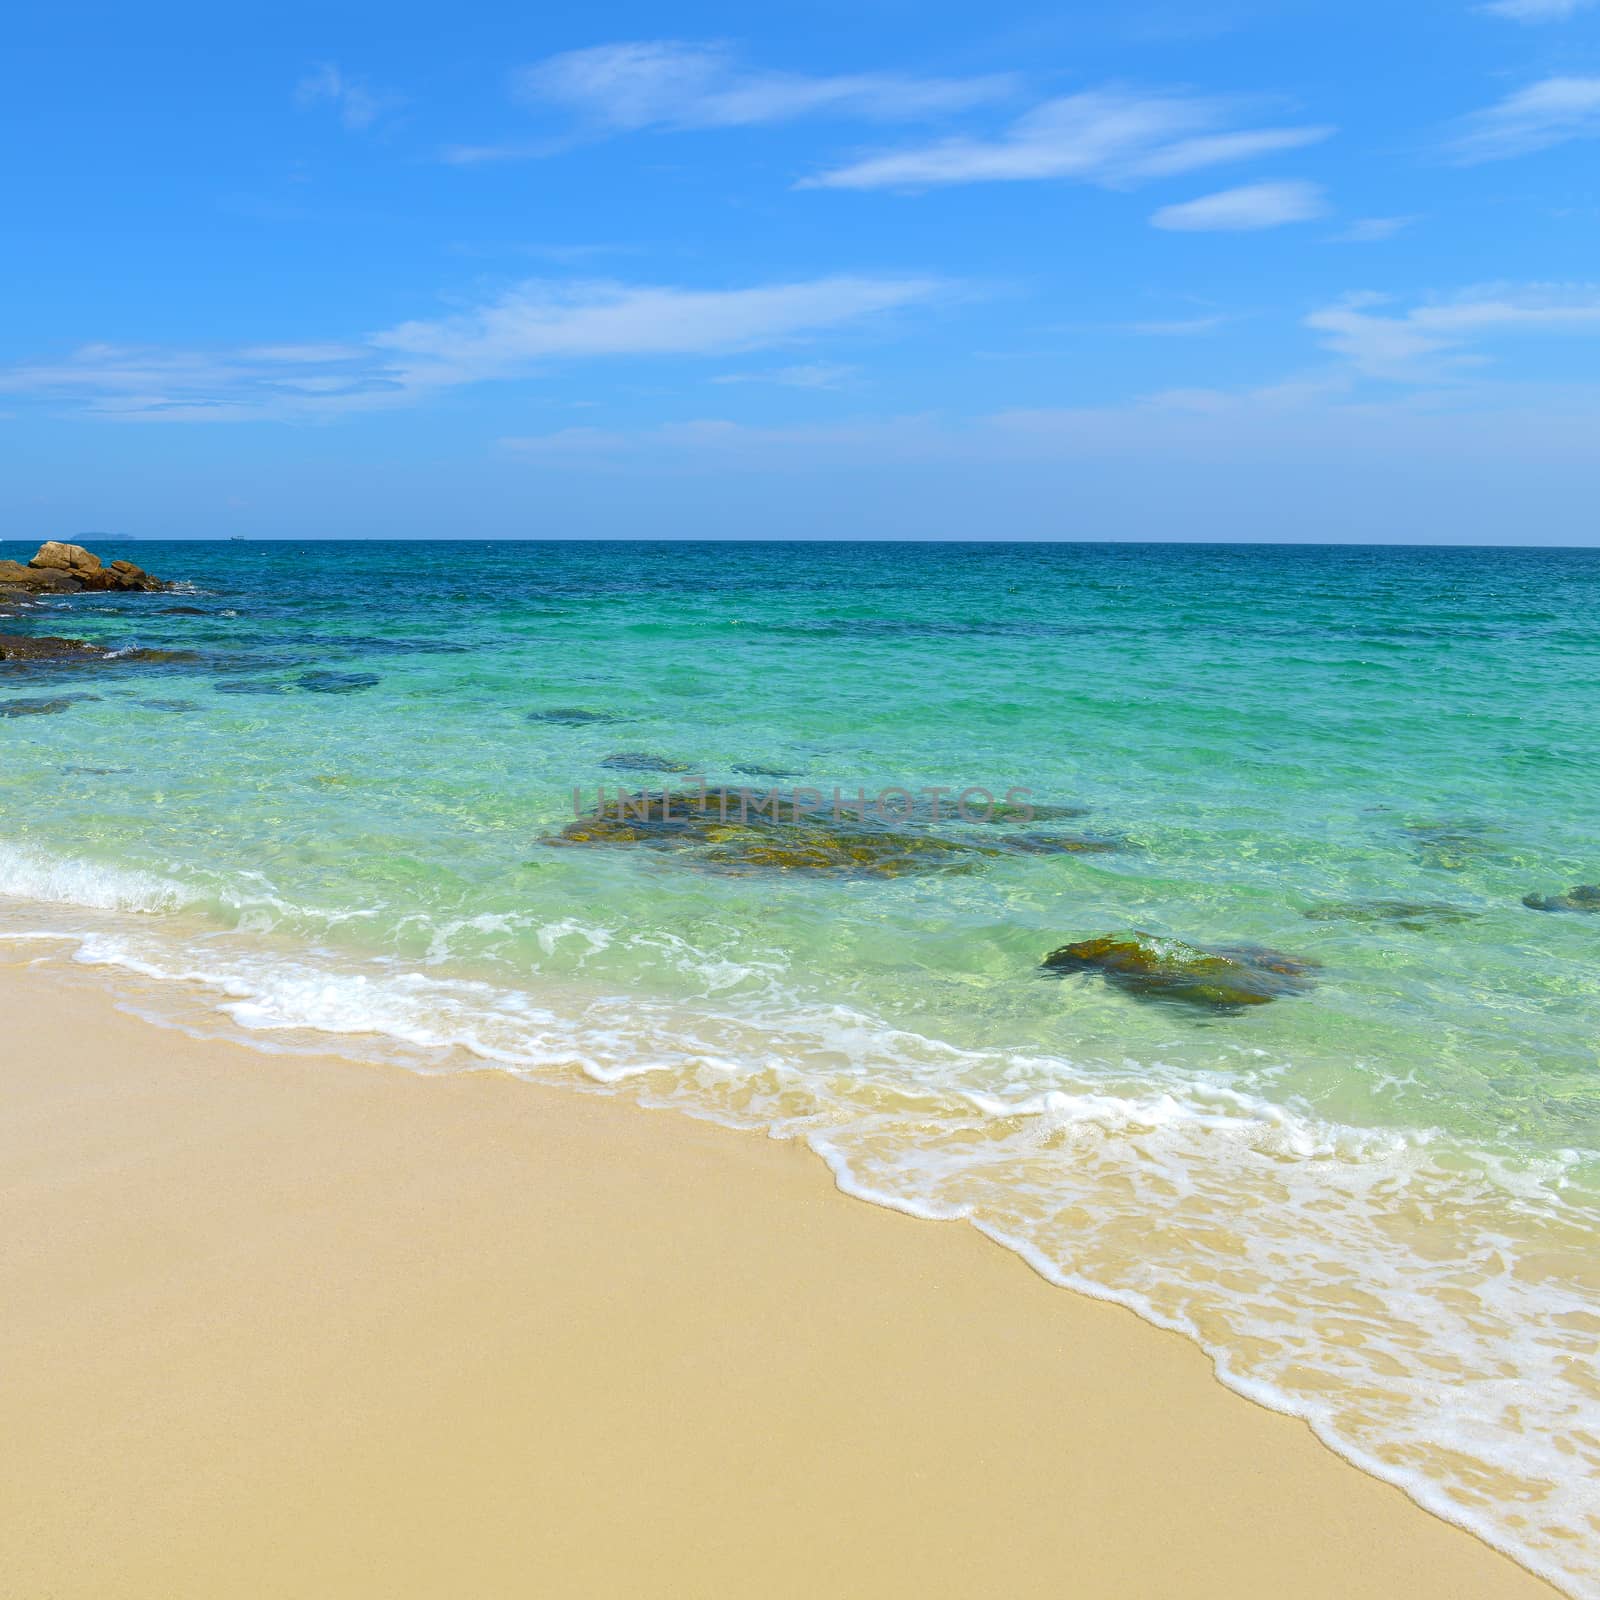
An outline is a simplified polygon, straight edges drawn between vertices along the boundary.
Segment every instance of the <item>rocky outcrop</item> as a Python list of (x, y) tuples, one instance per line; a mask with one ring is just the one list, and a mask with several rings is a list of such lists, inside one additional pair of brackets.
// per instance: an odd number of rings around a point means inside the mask
[(1199, 948), (1175, 939), (1137, 932), (1101, 936), (1061, 947), (1044, 958), (1043, 966), (1051, 973), (1099, 972), (1113, 986), (1135, 996), (1230, 1012), (1308, 990), (1313, 985), (1308, 975), (1315, 963), (1251, 944)]
[(46, 541), (29, 564), (32, 569), (64, 571), (70, 575), (86, 578), (104, 571), (101, 560), (81, 546), (55, 541)]
[(120, 559), (106, 563), (82, 546), (48, 540), (26, 566), (11, 560), (0, 561), (0, 590), (22, 595), (92, 591), (154, 592), (172, 587), (129, 561)]

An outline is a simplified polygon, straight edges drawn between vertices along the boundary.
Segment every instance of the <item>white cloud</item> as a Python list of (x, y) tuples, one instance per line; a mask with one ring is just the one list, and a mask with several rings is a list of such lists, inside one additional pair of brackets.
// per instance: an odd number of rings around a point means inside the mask
[(669, 40), (618, 43), (566, 52), (522, 70), (515, 80), (515, 92), (525, 103), (560, 107), (599, 127), (614, 131), (737, 127), (821, 115), (879, 120), (911, 120), (964, 110), (1012, 94), (1017, 84), (1010, 76), (939, 78), (880, 73), (813, 76), (746, 68), (724, 46)]
[(363, 79), (350, 77), (333, 64), (322, 63), (300, 80), (295, 92), (296, 102), (303, 109), (325, 104), (335, 109), (345, 127), (354, 131), (365, 131), (387, 112), (404, 103), (400, 96), (372, 89)]
[(1600, 285), (1491, 285), (1463, 291), (1453, 298), (1432, 301), (1403, 312), (1379, 310), (1390, 303), (1381, 295), (1353, 294), (1306, 317), (1306, 326), (1323, 335), (1323, 345), (1363, 376), (1408, 383), (1443, 383), (1484, 362), (1485, 358), (1471, 351), (1473, 343), (1496, 336), (1521, 333), (1600, 334)]
[(1290, 127), (1226, 131), (1239, 110), (1233, 102), (1222, 99), (1106, 88), (1053, 99), (1024, 114), (998, 139), (946, 138), (927, 145), (872, 155), (801, 181), (801, 187), (856, 189), (915, 189), (979, 182), (1069, 178), (1116, 187), (1317, 143), (1334, 132), (1329, 127)]
[(1600, 77), (1554, 76), (1540, 81), (1510, 95), (1494, 105), (1463, 120), (1457, 135), (1447, 146), (1447, 153), (1463, 163), (1499, 160), (1531, 153), (1574, 139), (1600, 136)]
[(1413, 225), (1418, 219), (1414, 216), (1368, 218), (1357, 220), (1341, 232), (1333, 236), (1331, 242), (1346, 243), (1372, 243), (1386, 241)]
[(1252, 231), (1312, 220), (1325, 214), (1327, 209), (1322, 187), (1305, 181), (1277, 181), (1238, 187), (1160, 209), (1150, 219), (1156, 228), (1173, 231)]
[[(409, 321), (346, 344), (258, 345), (218, 353), (87, 344), (60, 361), (0, 368), (0, 391), (68, 400), (96, 415), (147, 420), (298, 420), (409, 403), (432, 391), (478, 382), (524, 376), (554, 363), (610, 357), (711, 356), (775, 347), (934, 299), (945, 287), (934, 279), (837, 276), (754, 288), (699, 290), (602, 282), (528, 281), (490, 301), (444, 318)], [(831, 369), (820, 364), (787, 368), (790, 383), (817, 382)]]
[(1568, 20), (1593, 4), (1595, 0), (1490, 0), (1477, 8), (1484, 13), (1524, 23), (1538, 23)]

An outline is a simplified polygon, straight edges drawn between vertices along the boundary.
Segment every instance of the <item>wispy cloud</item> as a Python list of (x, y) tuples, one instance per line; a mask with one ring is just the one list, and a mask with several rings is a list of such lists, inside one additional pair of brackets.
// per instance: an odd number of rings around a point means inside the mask
[(592, 125), (612, 132), (727, 128), (821, 116), (897, 121), (944, 115), (1003, 98), (1016, 90), (1016, 79), (1006, 75), (959, 78), (923, 77), (894, 73), (868, 73), (816, 76), (746, 67), (727, 46), (670, 40), (617, 43), (562, 53), (520, 71), (514, 91), (525, 104), (561, 108)]
[(856, 377), (860, 369), (854, 365), (828, 362), (811, 362), (791, 365), (771, 370), (716, 375), (711, 381), (721, 384), (765, 383), (794, 388), (817, 390), (836, 390), (846, 386)]
[(779, 347), (936, 298), (946, 287), (935, 279), (838, 276), (751, 288), (704, 290), (597, 282), (528, 281), (494, 299), (444, 318), (411, 320), (342, 344), (256, 345), (218, 353), (87, 344), (62, 360), (0, 368), (0, 392), (62, 400), (102, 417), (145, 420), (302, 420), (405, 404), (449, 387), (525, 376), (560, 363), (619, 357), (712, 356)]
[(1312, 220), (1326, 214), (1327, 206), (1321, 186), (1303, 181), (1281, 181), (1242, 186), (1159, 209), (1150, 219), (1155, 227), (1171, 231), (1201, 232), (1218, 231), (1252, 231)]
[(1519, 334), (1600, 334), (1600, 285), (1488, 285), (1402, 311), (1389, 310), (1388, 297), (1370, 293), (1351, 294), (1305, 318), (1305, 325), (1321, 335), (1324, 346), (1363, 376), (1404, 383), (1446, 383), (1486, 360), (1472, 345), (1499, 336)]
[(524, 285), (489, 304), (450, 318), (407, 322), (371, 337), (370, 344), (390, 357), (409, 383), (431, 386), (509, 375), (551, 361), (613, 356), (718, 354), (764, 347), (931, 299), (942, 287), (930, 278), (873, 278), (840, 276), (757, 288), (706, 291), (603, 283), (553, 284), (538, 281)]
[(1069, 178), (1116, 187), (1305, 146), (1329, 137), (1334, 129), (1316, 126), (1228, 130), (1241, 113), (1237, 103), (1226, 99), (1105, 88), (1053, 99), (1026, 113), (997, 138), (950, 137), (925, 145), (874, 154), (803, 180), (800, 187), (852, 189), (919, 189), (968, 183)]
[(1373, 243), (1386, 241), (1413, 225), (1419, 219), (1413, 216), (1358, 219), (1339, 233), (1333, 235), (1330, 242), (1343, 243)]
[(363, 131), (372, 127), (382, 116), (404, 104), (403, 97), (386, 91), (375, 90), (363, 79), (350, 76), (332, 63), (322, 63), (301, 79), (295, 90), (295, 102), (302, 109), (331, 105), (345, 127), (353, 131)]
[(1338, 376), (1302, 377), (1237, 389), (1166, 390), (1099, 405), (1015, 408), (965, 416), (934, 412), (849, 417), (838, 421), (770, 426), (714, 417), (625, 429), (573, 427), (499, 440), (502, 450), (547, 465), (610, 473), (622, 468), (694, 475), (706, 469), (815, 474), (823, 466), (908, 464), (920, 471), (953, 466), (963, 474), (978, 465), (1125, 458), (1147, 474), (1151, 460), (1168, 468), (1185, 459), (1212, 470), (1224, 452), (1281, 465), (1284, 451), (1307, 452), (1347, 468), (1351, 448), (1385, 459), (1427, 448), (1449, 472), (1457, 473), (1464, 449), (1477, 461), (1498, 455), (1566, 460), (1588, 467), (1600, 404), (1600, 386), (1462, 389), (1367, 398)]
[(1600, 77), (1553, 76), (1532, 84), (1462, 121), (1446, 148), (1446, 153), (1461, 163), (1477, 163), (1526, 155), (1570, 140), (1600, 136)]
[(95, 343), (83, 345), (59, 360), (0, 368), (0, 392), (68, 402), (88, 414), (110, 419), (234, 421), (273, 415), (287, 416), (378, 405), (398, 390), (394, 379), (373, 367), (368, 350), (358, 346), (257, 346), (228, 351), (195, 351)]
[(1489, 0), (1476, 9), (1487, 14), (1519, 22), (1532, 24), (1567, 20), (1594, 4), (1596, 0)]
[(1226, 314), (1218, 313), (1182, 319), (1134, 322), (1127, 325), (1127, 331), (1146, 337), (1197, 337), (1215, 332), (1234, 319)]

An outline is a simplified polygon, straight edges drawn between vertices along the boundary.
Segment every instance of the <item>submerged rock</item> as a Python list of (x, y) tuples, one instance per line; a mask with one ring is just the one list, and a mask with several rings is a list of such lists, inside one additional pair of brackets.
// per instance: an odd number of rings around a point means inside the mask
[(1125, 841), (1106, 836), (1086, 836), (1025, 833), (1006, 836), (996, 842), (1000, 848), (1023, 854), (1086, 854), (1113, 853), (1125, 849)]
[(1412, 840), (1417, 858), (1422, 865), (1448, 871), (1463, 871), (1474, 861), (1493, 854), (1500, 848), (1499, 831), (1493, 825), (1473, 819), (1458, 819), (1402, 824), (1402, 831)]
[(591, 809), (542, 843), (559, 846), (640, 847), (684, 852), (685, 863), (701, 870), (733, 875), (775, 873), (853, 877), (895, 877), (917, 872), (970, 870), (983, 858), (1001, 854), (997, 849), (876, 824), (855, 816), (805, 812), (790, 795), (752, 797), (747, 790), (711, 787), (705, 790), (640, 792), (620, 795)]
[(732, 770), (740, 775), (769, 778), (777, 780), (790, 779), (804, 775), (799, 772), (755, 763), (734, 763)]
[(381, 681), (377, 675), (368, 673), (345, 673), (330, 671), (315, 671), (302, 674), (296, 681), (298, 687), (309, 692), (342, 694), (355, 692), (376, 686)]
[(1600, 885), (1580, 885), (1560, 894), (1545, 896), (1530, 894), (1524, 897), (1522, 903), (1529, 908), (1544, 912), (1571, 912), (1589, 914), (1600, 913)]
[(1205, 948), (1142, 932), (1101, 936), (1061, 947), (1044, 958), (1043, 967), (1055, 974), (1097, 971), (1116, 987), (1140, 998), (1176, 1002), (1223, 1011), (1265, 1004), (1276, 998), (1307, 992), (1313, 985), (1308, 975), (1316, 963), (1252, 944)]
[(691, 764), (674, 761), (651, 753), (623, 751), (613, 753), (602, 758), (598, 764), (609, 769), (645, 772), (676, 773), (691, 772), (695, 770)]
[(34, 664), (127, 663), (149, 665), (186, 663), (199, 659), (195, 651), (140, 648), (113, 650), (81, 640), (48, 636), (28, 636), (0, 634), (0, 662)]
[(9, 718), (40, 715), (51, 715), (63, 713), (77, 703), (100, 699), (93, 695), (76, 694), (49, 698), (22, 698), (0, 701), (0, 716)]
[(930, 836), (892, 832), (843, 831), (823, 829), (787, 837), (732, 837), (707, 849), (700, 858), (705, 865), (726, 873), (741, 874), (768, 871), (824, 875), (894, 877), (926, 871), (971, 871), (976, 864), (974, 851), (956, 842)]
[(1063, 804), (1040, 803), (1024, 805), (996, 800), (986, 813), (975, 801), (971, 808), (973, 820), (999, 824), (1013, 823), (1045, 822), (1076, 819), (1089, 814), (1090, 808)]
[(200, 659), (199, 653), (193, 650), (140, 647), (132, 650), (108, 652), (108, 658), (150, 665), (181, 664), (193, 662)]
[(40, 662), (105, 660), (111, 656), (109, 651), (82, 640), (54, 637), (34, 637), (5, 634), (0, 634), (0, 661), (13, 662)]
[(559, 707), (527, 713), (526, 721), (571, 726), (611, 723), (626, 720), (618, 714), (573, 707)]
[[(687, 851), (686, 859), (699, 869), (730, 873), (770, 872), (891, 877), (926, 871), (970, 871), (984, 859), (1016, 855), (1107, 853), (1126, 847), (1116, 838), (1020, 832), (981, 838), (924, 830), (926, 811), (900, 818), (826, 799), (816, 806), (816, 791), (763, 791), (729, 785), (679, 791), (667, 790), (620, 793), (585, 812), (544, 843), (567, 846), (630, 846)], [(635, 769), (662, 758), (619, 752), (602, 764)]]
[(1321, 904), (1305, 910), (1303, 916), (1312, 921), (1350, 921), (1360, 923), (1391, 922), (1417, 931), (1438, 923), (1457, 923), (1475, 919), (1481, 913), (1445, 903), (1375, 899)]

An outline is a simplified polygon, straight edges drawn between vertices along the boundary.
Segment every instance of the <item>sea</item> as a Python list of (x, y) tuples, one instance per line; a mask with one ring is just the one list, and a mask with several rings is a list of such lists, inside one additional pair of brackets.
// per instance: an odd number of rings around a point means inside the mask
[[(86, 966), (173, 1025), (244, 1036), (270, 1050), (336, 1049), (429, 1072), (492, 1071), (601, 1092), (809, 1145), (851, 1195), (929, 1218), (962, 1219), (1060, 1285), (1118, 1303), (1201, 1344), (1230, 1388), (1307, 1421), (1330, 1447), (1579, 1596), (1600, 1596), (1600, 925), (1571, 889), (1600, 882), (1600, 550), (977, 543), (96, 541), (177, 584), (169, 593), (53, 598), (0, 628), (90, 639), (120, 654), (99, 665), (0, 666), (0, 937)], [(1290, 957), (1305, 977), (1267, 1003), (1230, 1007), (1043, 960), (1065, 944), (1136, 932), (1209, 950), (1258, 945)], [(617, 800), (707, 787), (715, 796), (806, 797), (803, 819), (708, 830), (594, 825)]]

